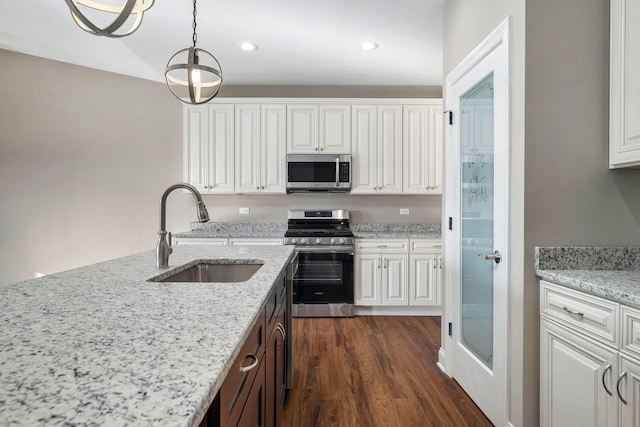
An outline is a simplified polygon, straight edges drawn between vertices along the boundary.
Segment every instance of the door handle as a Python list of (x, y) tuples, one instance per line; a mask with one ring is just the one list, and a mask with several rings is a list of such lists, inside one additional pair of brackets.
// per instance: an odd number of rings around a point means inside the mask
[(493, 254), (477, 254), (484, 259), (489, 260), (494, 260), (496, 264), (500, 263), (502, 255), (501, 254), (498, 250), (495, 250)]

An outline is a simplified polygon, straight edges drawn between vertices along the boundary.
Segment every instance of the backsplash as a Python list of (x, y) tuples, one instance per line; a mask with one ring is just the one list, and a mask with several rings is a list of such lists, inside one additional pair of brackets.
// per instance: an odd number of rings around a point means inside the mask
[(440, 234), (441, 230), (441, 224), (424, 224), (390, 223), (360, 223), (358, 224), (352, 224), (351, 228), (354, 233), (386, 233), (417, 234)]

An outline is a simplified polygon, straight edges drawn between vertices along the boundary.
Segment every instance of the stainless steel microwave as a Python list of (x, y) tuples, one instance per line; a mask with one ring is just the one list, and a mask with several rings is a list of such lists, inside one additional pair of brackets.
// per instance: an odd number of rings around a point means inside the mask
[(287, 178), (286, 189), (287, 193), (296, 192), (349, 192), (351, 189), (351, 155), (314, 154), (287, 154)]

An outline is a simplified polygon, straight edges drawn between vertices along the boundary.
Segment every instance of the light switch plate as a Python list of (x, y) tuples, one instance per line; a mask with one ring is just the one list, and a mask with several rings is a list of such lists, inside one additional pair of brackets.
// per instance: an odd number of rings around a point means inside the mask
[(250, 209), (248, 208), (239, 208), (239, 214), (248, 214), (250, 213)]
[(410, 214), (410, 210), (408, 209), (400, 209), (400, 215), (408, 215)]

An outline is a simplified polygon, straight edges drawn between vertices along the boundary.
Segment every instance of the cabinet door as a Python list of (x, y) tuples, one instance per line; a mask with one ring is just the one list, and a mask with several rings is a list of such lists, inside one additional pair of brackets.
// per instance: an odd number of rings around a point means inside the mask
[(265, 367), (264, 359), (259, 365), (259, 369), (256, 376), (237, 424), (236, 427), (259, 427), (264, 426), (266, 404)]
[(355, 264), (355, 305), (379, 305), (381, 302), (381, 285), (380, 281), (381, 275), (381, 261), (380, 254), (355, 254)]
[[(620, 373), (625, 376), (620, 381), (619, 391), (621, 414), (620, 426), (625, 427), (635, 427), (640, 426), (640, 363), (629, 357), (622, 355), (620, 359)], [(627, 403), (622, 402), (623, 398)]]
[(377, 181), (378, 185), (378, 193), (383, 194), (400, 194), (402, 191), (402, 107), (399, 105), (383, 105), (378, 107), (378, 176)]
[(375, 194), (377, 187), (378, 161), (377, 142), (377, 107), (372, 105), (353, 105), (352, 110), (352, 187), (351, 194)]
[(564, 427), (569, 426), (592, 427), (609, 426), (613, 427), (618, 425), (618, 401), (616, 390), (616, 383), (618, 368), (618, 354), (615, 350), (572, 332), (542, 317), (540, 333), (540, 367), (541, 371), (540, 384), (540, 424), (544, 427)]
[(407, 305), (408, 301), (408, 290), (407, 271), (408, 259), (407, 255), (399, 254), (383, 254), (381, 258), (382, 264), (382, 305)]
[(261, 191), (265, 193), (276, 193), (285, 194), (285, 171), (286, 149), (286, 105), (272, 104), (274, 105), (262, 105), (261, 112), (261, 168), (262, 172), (261, 181)]
[(234, 148), (235, 141), (234, 128), (234, 106), (230, 104), (213, 104), (208, 106), (208, 116), (207, 120), (208, 126), (208, 180), (207, 193), (224, 194), (229, 194), (234, 192)]
[(410, 256), (409, 273), (409, 305), (416, 306), (435, 306), (439, 305), (439, 291), (438, 293), (440, 270), (440, 256), (437, 254), (419, 254)]
[(640, 3), (636, 0), (612, 0), (610, 14), (610, 38), (611, 42), (610, 57), (610, 117), (609, 122), (610, 168), (631, 167), (636, 167), (640, 165), (640, 25)]
[(261, 174), (260, 163), (260, 106), (256, 104), (238, 104), (236, 108), (235, 116), (236, 120), (236, 144), (235, 148), (236, 164), (236, 192), (245, 193), (253, 193), (260, 192), (261, 182), (260, 178)]
[(318, 152), (318, 105), (287, 105), (287, 153), (300, 153), (305, 154)]
[(430, 189), (430, 159), (431, 155), (429, 141), (429, 106), (425, 105), (405, 105), (403, 108), (403, 194), (427, 194)]
[(208, 151), (208, 141), (207, 110), (206, 106), (201, 105), (199, 106), (185, 106), (183, 113), (183, 159), (184, 163), (183, 168), (183, 179), (198, 189), (201, 193), (206, 193), (209, 187), (208, 178), (208, 172), (209, 164), (207, 155)]
[(319, 105), (319, 151), (331, 154), (350, 154), (351, 150), (351, 105)]

